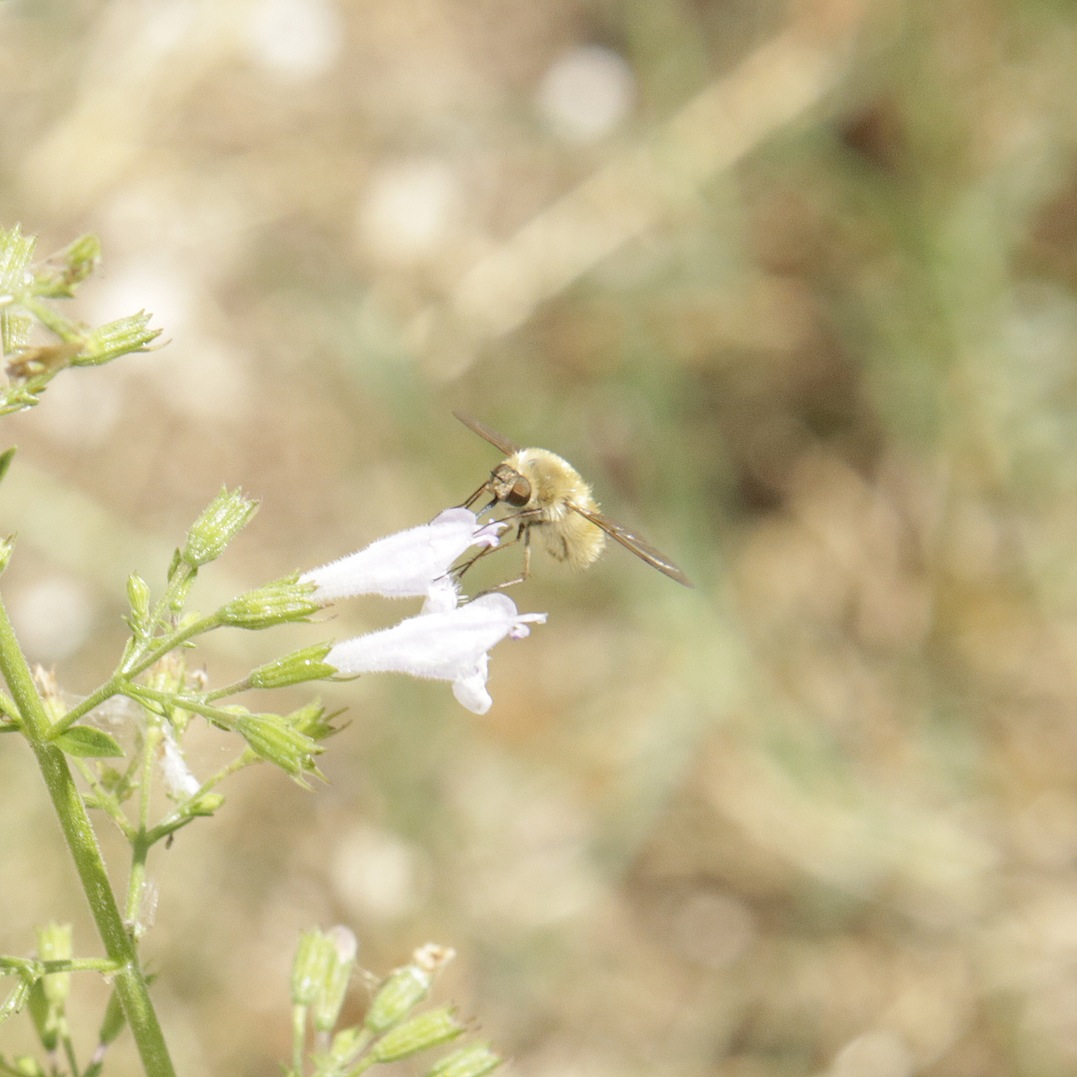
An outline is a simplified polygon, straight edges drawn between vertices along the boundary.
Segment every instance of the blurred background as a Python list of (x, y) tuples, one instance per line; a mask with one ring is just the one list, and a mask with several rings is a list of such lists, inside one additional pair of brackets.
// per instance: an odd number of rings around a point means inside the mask
[[(150, 861), (161, 899), (144, 947), (179, 1072), (272, 1075), (289, 1052), (288, 966), (299, 930), (345, 922), (360, 938), (362, 963), (380, 976), (430, 939), (460, 951), (438, 985), (528, 1077), (655, 1075), (1062, 1075), (1077, 1071), (1077, 216), (1077, 19), (1066, 0), (605, 0), (216, 0), (6, 0), (0, 6), (0, 223), (37, 234), (42, 257), (89, 230), (102, 236), (106, 260), (77, 303), (88, 322), (150, 309), (169, 342), (161, 351), (59, 376), (40, 407), (6, 422), (3, 441), (21, 450), (0, 492), (0, 529), (20, 535), (3, 591), (27, 651), (78, 695), (108, 675), (122, 644), (123, 583), (134, 570), (160, 588), (172, 549), (222, 483), (262, 498), (260, 515), (199, 584), (202, 607), (270, 578), (322, 563), (465, 499), (499, 455), (450, 416), (460, 407), (519, 441), (562, 452), (593, 482), (604, 509), (670, 553), (698, 583), (689, 593), (616, 547), (584, 575), (541, 557), (512, 598), (550, 623), (492, 653), (493, 711), (479, 719), (457, 706), (447, 686), (387, 676), (325, 687), (324, 700), (349, 723), (323, 758), (329, 784), (306, 793), (267, 766), (239, 774), (218, 817), (187, 829)], [(80, 952), (100, 952), (28, 752), (5, 737), (0, 767), (9, 821), (0, 831), (0, 951), (26, 953), (38, 921), (74, 918)], [(292, 647), (393, 623), (415, 607), (371, 598), (342, 604), (316, 628), (209, 638), (197, 654), (216, 685)], [(207, 773), (225, 749), (208, 740), (191, 765)], [(102, 822), (103, 841), (122, 881), (124, 850)], [(7, 1025), (2, 1050), (20, 1049), (22, 1028)], [(136, 1072), (128, 1041), (112, 1072)]]

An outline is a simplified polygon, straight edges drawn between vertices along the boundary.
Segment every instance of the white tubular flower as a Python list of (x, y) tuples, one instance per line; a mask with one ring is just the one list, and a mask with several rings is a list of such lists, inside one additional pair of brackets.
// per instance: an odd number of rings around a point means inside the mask
[(180, 748), (167, 725), (163, 728), (162, 751), (160, 763), (165, 784), (172, 798), (179, 801), (187, 800), (201, 789), (201, 784), (189, 769)]
[(447, 574), (433, 580), (428, 589), (421, 612), (425, 614), (439, 612), (444, 612), (456, 608), (459, 603), (460, 592), (458, 580)]
[(373, 672), (401, 672), (420, 678), (452, 681), (454, 693), (459, 702), (474, 713), (485, 714), (493, 703), (486, 689), (489, 650), (505, 637), (520, 638), (529, 634), (529, 623), (545, 623), (545, 613), (520, 614), (514, 602), (501, 592), (482, 595), (462, 607), (425, 613), (405, 620), (395, 626), (339, 643), (332, 647), (324, 660), (343, 674), (359, 674)]
[(317, 584), (315, 599), (326, 602), (364, 594), (379, 594), (385, 597), (427, 596), (436, 581), (445, 576), (453, 562), (471, 546), (495, 546), (504, 524), (492, 523), (480, 526), (474, 513), (464, 508), (454, 508), (442, 512), (429, 523), (381, 538), (359, 551), (304, 574), (299, 581)]

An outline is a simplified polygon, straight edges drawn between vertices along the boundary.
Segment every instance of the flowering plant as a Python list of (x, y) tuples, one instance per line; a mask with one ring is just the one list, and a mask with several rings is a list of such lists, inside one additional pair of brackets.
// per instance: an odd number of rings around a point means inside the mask
[[(241, 692), (388, 671), (451, 682), (457, 699), (474, 713), (485, 713), (493, 703), (486, 687), (490, 650), (504, 638), (520, 639), (544, 614), (521, 614), (507, 594), (489, 593), (467, 601), (452, 567), (472, 546), (482, 551), (497, 545), (502, 523), (480, 524), (472, 512), (458, 507), (315, 570), (292, 574), (240, 594), (206, 615), (188, 607), (199, 573), (220, 557), (253, 516), (258, 504), (239, 491), (221, 490), (191, 527), (171, 560), (163, 593), (155, 598), (145, 580), (133, 574), (127, 584), (129, 637), (111, 675), (79, 702), (69, 706), (53, 675), (29, 666), (0, 597), (0, 733), (26, 738), (34, 755), (105, 948), (105, 957), (76, 957), (70, 924), (42, 925), (33, 956), (0, 955), (0, 973), (13, 983), (0, 1003), (0, 1021), (27, 1009), (48, 1060), (47, 1066), (31, 1058), (0, 1059), (0, 1075), (95, 1077), (104, 1069), (109, 1046), (126, 1026), (131, 1029), (145, 1073), (167, 1077), (174, 1071), (138, 951), (153, 893), (149, 852), (183, 828), (222, 809), (219, 787), (232, 773), (267, 761), (304, 786), (321, 777), (316, 761), (335, 727), (317, 698), (287, 714), (254, 710), (230, 700)], [(434, 975), (452, 951), (427, 946), (385, 980), (360, 1025), (337, 1028), (346, 987), (356, 966), (356, 941), (348, 930), (312, 931), (301, 938), (292, 976), (293, 1048), (288, 1074), (353, 1075), (456, 1039), (466, 1030), (448, 1009), (416, 1010), (429, 994)], [(66, 318), (52, 302), (69, 296), (91, 275), (100, 255), (96, 239), (84, 236), (48, 266), (32, 265), (34, 241), (16, 229), (0, 233), (0, 345), (7, 362), (8, 384), (0, 389), (0, 416), (37, 405), (49, 382), (70, 366), (96, 366), (150, 347), (158, 335), (145, 312), (93, 329)], [(423, 597), (422, 610), (392, 627), (337, 643), (320, 641), (262, 663), (234, 683), (214, 688), (202, 671), (193, 671), (188, 658), (198, 638), (213, 630), (260, 630), (291, 622), (308, 622), (328, 604), (350, 596)], [(90, 1061), (82, 1061), (66, 1020), (72, 975), (90, 971), (105, 976), (112, 985)], [(194, 775), (184, 754), (184, 736), (199, 721), (233, 735), (234, 753), (213, 774)], [(132, 845), (131, 867), (123, 895), (114, 891), (91, 820), (91, 809), (101, 812)], [(484, 1044), (469, 1044), (433, 1063), (429, 1077), (477, 1077), (494, 1069), (501, 1060)], [(132, 746), (126, 746), (94, 719), (122, 701), (137, 715)], [(0, 574), (15, 554), (14, 538), (0, 539)], [(167, 796), (166, 808), (154, 819), (158, 799), (150, 796), (158, 782)], [(0, 454), (0, 480), (11, 464), (14, 450)], [(46, 343), (30, 343), (33, 331), (46, 331)], [(308, 1025), (316, 1038), (308, 1051)]]

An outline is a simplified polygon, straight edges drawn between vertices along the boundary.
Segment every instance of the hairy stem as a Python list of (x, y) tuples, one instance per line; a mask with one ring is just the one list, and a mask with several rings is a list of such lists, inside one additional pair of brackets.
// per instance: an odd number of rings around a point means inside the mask
[(0, 669), (18, 709), (23, 728), (36, 757), (108, 957), (117, 967), (115, 987), (145, 1069), (149, 1077), (174, 1077), (174, 1068), (149, 994), (133, 940), (126, 929), (109, 882), (95, 833), (63, 752), (49, 740), (49, 718), (32, 679), (31, 672), (19, 646), (5, 608), (0, 599)]

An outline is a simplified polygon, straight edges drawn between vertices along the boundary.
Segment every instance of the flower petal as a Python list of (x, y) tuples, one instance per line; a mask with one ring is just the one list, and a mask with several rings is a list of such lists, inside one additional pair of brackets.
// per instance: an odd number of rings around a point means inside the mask
[(466, 708), (473, 713), (482, 715), (488, 712), (493, 702), (487, 688), (489, 658), (488, 654), (483, 654), (474, 670), (456, 679), (452, 688), (455, 698)]
[(381, 538), (359, 551), (304, 574), (300, 582), (316, 584), (315, 599), (324, 602), (364, 594), (378, 594), (388, 597), (423, 596), (463, 552), (473, 545), (488, 546), (497, 545), (502, 524), (479, 525), (475, 514), (464, 508), (454, 508), (442, 512), (429, 523)]
[(502, 593), (483, 594), (464, 606), (409, 618), (393, 627), (338, 643), (326, 654), (325, 661), (344, 674), (376, 672), (400, 672), (421, 678), (453, 681), (457, 699), (476, 713), (485, 713), (492, 703), (485, 688), (490, 648), (507, 636), (527, 634), (527, 622), (545, 622), (546, 614), (520, 614), (512, 600)]

